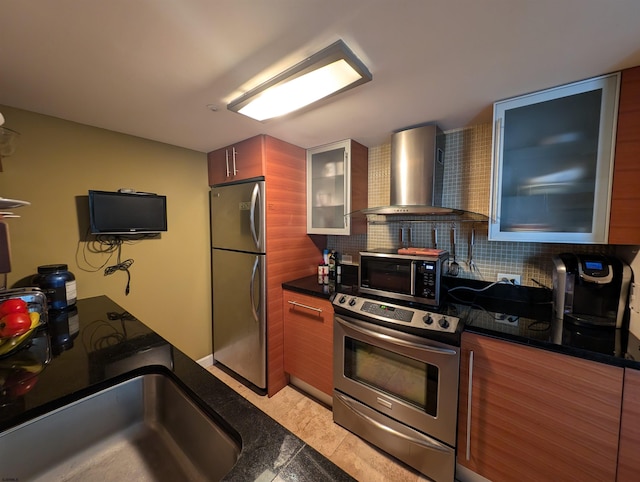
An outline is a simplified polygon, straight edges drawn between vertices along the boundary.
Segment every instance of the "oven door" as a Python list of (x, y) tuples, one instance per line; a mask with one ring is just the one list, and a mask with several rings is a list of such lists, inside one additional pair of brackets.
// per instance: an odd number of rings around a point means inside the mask
[(457, 417), (460, 348), (383, 327), (342, 315), (334, 315), (334, 385), (336, 390), (387, 416), (449, 445), (455, 448)]

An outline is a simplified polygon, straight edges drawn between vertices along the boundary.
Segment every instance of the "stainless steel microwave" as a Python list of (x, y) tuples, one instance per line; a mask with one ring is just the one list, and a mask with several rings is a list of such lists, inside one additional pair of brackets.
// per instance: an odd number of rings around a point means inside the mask
[(364, 294), (369, 294), (435, 306), (439, 306), (441, 299), (441, 278), (449, 256), (447, 251), (442, 251), (437, 255), (405, 255), (388, 252), (360, 252), (359, 291)]

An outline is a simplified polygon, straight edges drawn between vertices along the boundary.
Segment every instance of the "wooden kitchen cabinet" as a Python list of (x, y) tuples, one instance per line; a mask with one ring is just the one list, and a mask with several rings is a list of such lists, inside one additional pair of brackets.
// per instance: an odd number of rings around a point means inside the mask
[(331, 397), (333, 393), (333, 310), (331, 303), (327, 300), (290, 291), (284, 289), (283, 296), (284, 326), (284, 365), (286, 373), (299, 379)]
[(494, 482), (509, 481), (615, 481), (616, 474), (623, 376), (624, 369), (466, 332), (462, 336), (457, 463)]
[(246, 180), (264, 175), (265, 141), (265, 135), (259, 135), (234, 144), (208, 153), (208, 174), (210, 186), (236, 181)]
[(640, 183), (640, 66), (622, 71), (615, 154), (608, 244), (640, 244), (640, 191), (638, 187)]
[(603, 244), (607, 242), (608, 213), (620, 74), (614, 73), (500, 101), (494, 104), (494, 126), (490, 212), (488, 238), (492, 241), (578, 243)]
[(368, 148), (352, 140), (348, 139), (307, 150), (307, 232), (311, 234), (345, 235), (366, 233), (366, 220), (362, 216), (352, 218), (349, 213), (368, 207)]
[(625, 369), (620, 436), (618, 462), (617, 482), (634, 482), (638, 480), (640, 471), (640, 371), (632, 369)]

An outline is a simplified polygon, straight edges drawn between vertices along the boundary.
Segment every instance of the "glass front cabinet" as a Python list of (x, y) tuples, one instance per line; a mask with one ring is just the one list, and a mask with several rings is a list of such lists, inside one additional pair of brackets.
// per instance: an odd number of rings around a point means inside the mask
[(585, 243), (606, 244), (607, 240), (620, 75), (616, 73), (570, 84), (494, 103), (494, 121), (492, 181), (489, 233), (489, 240), (558, 243)]
[(307, 233), (312, 234), (347, 235), (360, 233), (366, 231), (366, 223), (362, 223), (347, 214), (367, 207), (368, 185), (368, 148), (352, 140), (347, 139), (307, 150)]

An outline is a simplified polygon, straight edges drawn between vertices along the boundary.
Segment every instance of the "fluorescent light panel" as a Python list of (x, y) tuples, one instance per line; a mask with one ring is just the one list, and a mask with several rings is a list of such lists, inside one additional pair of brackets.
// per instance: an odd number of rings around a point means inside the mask
[(340, 40), (250, 91), (232, 102), (227, 106), (229, 110), (235, 111), (261, 121), (286, 114), (302, 108), (322, 99), (354, 87), (371, 80), (372, 76), (365, 66), (348, 48), (343, 41)]

